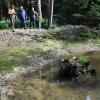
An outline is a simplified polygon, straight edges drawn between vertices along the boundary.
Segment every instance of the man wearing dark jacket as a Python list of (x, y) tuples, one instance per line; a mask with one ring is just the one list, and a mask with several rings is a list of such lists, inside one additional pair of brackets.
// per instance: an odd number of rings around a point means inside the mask
[(26, 12), (23, 8), (23, 6), (20, 6), (20, 8), (18, 12), (18, 15), (21, 23), (21, 27), (25, 29), (26, 29), (26, 22), (27, 16)]
[(30, 11), (30, 30), (32, 27), (36, 27), (36, 19), (38, 15), (38, 13), (34, 10), (33, 6)]

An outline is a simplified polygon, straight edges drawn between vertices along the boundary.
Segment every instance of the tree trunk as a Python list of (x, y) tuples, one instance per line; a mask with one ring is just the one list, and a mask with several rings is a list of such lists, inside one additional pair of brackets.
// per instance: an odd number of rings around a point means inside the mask
[(2, 20), (2, 1), (0, 1), (0, 20)]
[(2, 8), (0, 6), (0, 20), (2, 20)]
[(54, 0), (48, 0), (48, 28), (52, 27), (53, 16), (53, 12)]
[(41, 23), (42, 17), (41, 4), (41, 0), (38, 0), (38, 10), (39, 22), (39, 28), (41, 28)]

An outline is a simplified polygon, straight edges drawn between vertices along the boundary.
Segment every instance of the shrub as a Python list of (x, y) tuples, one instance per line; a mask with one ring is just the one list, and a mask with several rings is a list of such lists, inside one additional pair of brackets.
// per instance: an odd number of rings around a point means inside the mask
[(65, 25), (67, 21), (66, 22), (65, 18), (60, 15), (53, 15), (53, 24), (58, 25)]
[[(10, 25), (10, 21), (4, 20), (2, 21), (0, 21), (0, 29), (6, 29), (10, 28), (11, 24)], [(20, 28), (20, 20), (16, 20), (15, 23), (15, 28)], [(26, 27), (29, 27), (29, 20), (27, 20), (26, 23)]]
[(10, 25), (10, 22), (8, 21), (0, 21), (0, 29), (8, 29)]
[(48, 19), (46, 18), (44, 18), (42, 22), (42, 27), (47, 29), (48, 27)]
[(44, 33), (42, 36), (42, 38), (49, 39), (53, 39), (54, 38), (54, 34), (51, 32), (46, 32), (48, 33)]
[(83, 55), (82, 54), (79, 58), (79, 62), (82, 63), (84, 63), (90, 60), (89, 59), (87, 56)]

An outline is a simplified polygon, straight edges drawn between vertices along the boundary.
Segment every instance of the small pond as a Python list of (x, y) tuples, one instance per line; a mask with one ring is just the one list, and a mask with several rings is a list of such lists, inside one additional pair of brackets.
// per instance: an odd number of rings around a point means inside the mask
[[(95, 69), (96, 67), (97, 75), (95, 77), (91, 78), (85, 82), (80, 84), (76, 83), (72, 80), (61, 79), (59, 76), (59, 64), (58, 60), (44, 67), (46, 68), (40, 71), (35, 72), (37, 73), (27, 75), (21, 78), (17, 84), (13, 84), (12, 87), (16, 92), (14, 97), (9, 97), (10, 100), (100, 100), (100, 52), (88, 52), (90, 53), (85, 53), (85, 55), (89, 56), (90, 59), (92, 63), (92, 67), (93, 65)], [(73, 56), (71, 55), (69, 56), (65, 56), (65, 58), (69, 58)], [(72, 54), (75, 56), (82, 55), (80, 54)], [(14, 99), (15, 98), (17, 99)]]

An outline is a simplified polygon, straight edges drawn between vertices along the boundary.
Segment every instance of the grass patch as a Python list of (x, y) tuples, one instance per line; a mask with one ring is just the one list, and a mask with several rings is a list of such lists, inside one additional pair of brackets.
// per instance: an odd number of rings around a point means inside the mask
[(92, 39), (93, 44), (94, 43), (96, 43), (100, 44), (100, 39)]
[(65, 44), (65, 42), (68, 43), (76, 43), (80, 42), (81, 43), (87, 41), (91, 39), (95, 42), (99, 42), (100, 36), (100, 32), (89, 32), (81, 33), (77, 35), (78, 34), (74, 35), (70, 36), (72, 35), (69, 36), (65, 36), (63, 32), (63, 34), (58, 34), (54, 32), (51, 30), (49, 30), (49, 31), (41, 35), (43, 36), (40, 36), (44, 39), (51, 39), (59, 41), (64, 41)]
[(7, 70), (11, 69), (18, 66), (17, 64), (12, 62), (12, 61), (7, 60), (9, 59), (0, 59), (0, 71)]
[[(20, 86), (18, 85), (13, 88), (18, 91), (23, 91), (20, 95), (20, 93), (15, 94), (15, 98), (19, 98), (20, 100), (24, 100), (22, 99), (27, 100), (27, 99), (34, 100), (32, 99), (37, 100), (49, 100), (53, 99), (54, 100), (58, 100), (62, 97), (64, 98), (69, 98), (69, 99), (67, 100), (70, 100), (70, 98), (69, 97), (72, 95), (70, 94), (75, 94), (71, 92), (73, 91), (70, 91), (70, 90), (66, 92), (67, 91), (58, 86), (50, 83), (47, 81), (39, 79), (33, 79), (31, 80), (26, 82), (22, 85), (21, 83)], [(29, 95), (24, 95), (27, 94)], [(12, 100), (11, 98), (10, 100)]]
[[(49, 51), (55, 49), (55, 48), (59, 48), (63, 46), (65, 47), (69, 47), (67, 46), (72, 45), (76, 43), (83, 43), (84, 39), (80, 38), (82, 37), (76, 37), (78, 36), (74, 37), (66, 38), (58, 36), (57, 35), (56, 33), (49, 31), (51, 32), (49, 32), (42, 34), (42, 36), (41, 37), (45, 40), (42, 42), (37, 42), (35, 43), (31, 42), (27, 42), (24, 46), (20, 47), (20, 46), (9, 48), (10, 47), (5, 47), (0, 44), (1, 45), (0, 47), (2, 50), (0, 52), (0, 69), (1, 71), (4, 70), (12, 68), (18, 66), (26, 66), (31, 64), (33, 62), (30, 62), (30, 59), (36, 55), (41, 55), (41, 56), (46, 54), (48, 53), (49, 55)], [(95, 43), (100, 43), (100, 39), (99, 38), (97, 39), (93, 39), (91, 40)]]
[[(10, 20), (2, 20), (4, 21), (0, 21), (0, 27), (1, 31), (3, 29), (9, 29), (11, 25)], [(20, 21), (21, 20), (16, 20), (15, 23), (15, 28), (21, 28)], [(29, 20), (27, 20), (26, 23), (26, 27), (29, 27)]]
[(37, 43), (34, 44), (32, 43), (27, 46), (26, 45), (22, 47), (15, 47), (9, 48), (9, 47), (4, 50), (1, 50), (0, 53), (0, 71), (11, 69), (14, 67), (15, 67), (19, 66), (17, 67), (23, 66), (21, 67), (26, 67), (30, 65), (32, 64), (30, 63), (34, 63), (29, 59), (35, 59), (33, 58), (37, 56), (41, 55), (40, 56), (44, 55), (48, 53), (53, 49), (59, 47), (61, 44), (61, 42), (54, 40), (45, 40), (45, 42)]
[(10, 25), (10, 21), (0, 21), (0, 29), (8, 29)]

